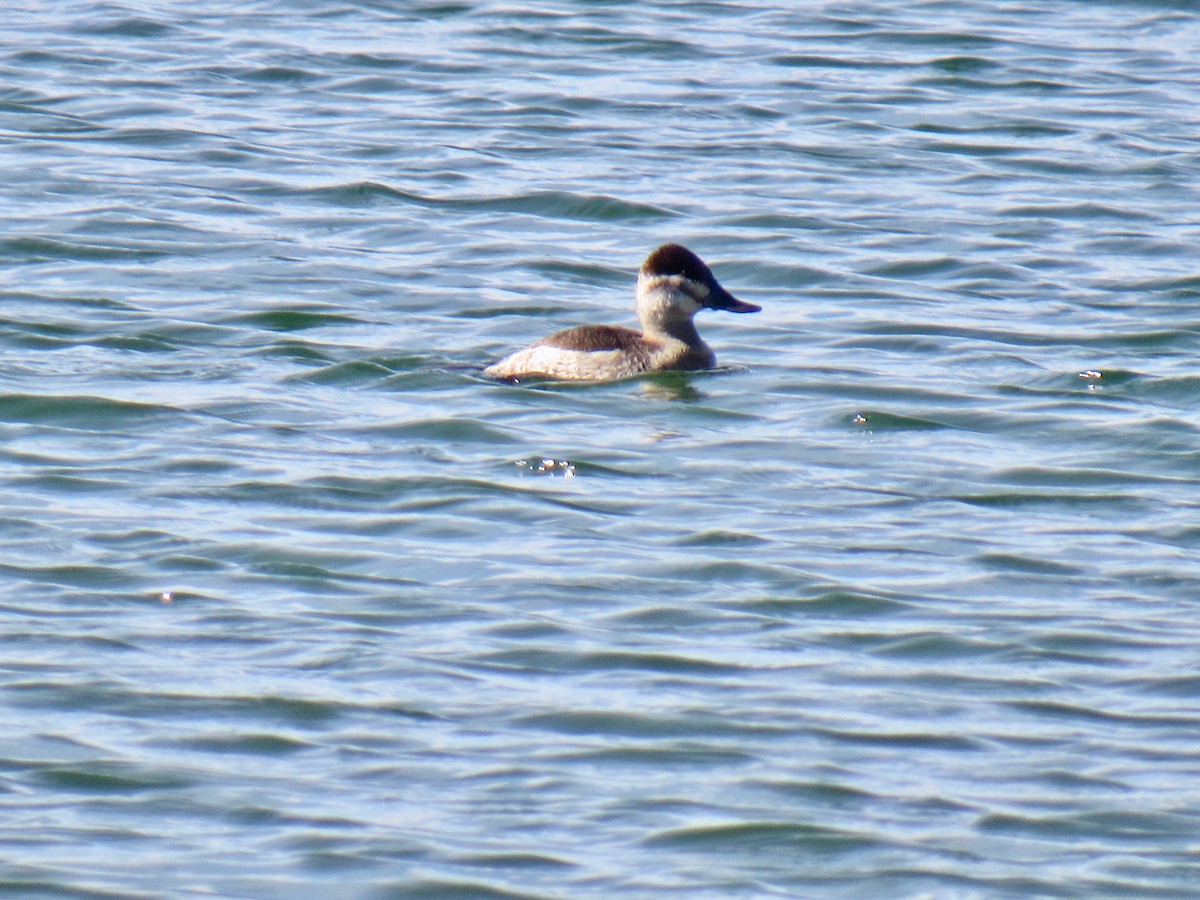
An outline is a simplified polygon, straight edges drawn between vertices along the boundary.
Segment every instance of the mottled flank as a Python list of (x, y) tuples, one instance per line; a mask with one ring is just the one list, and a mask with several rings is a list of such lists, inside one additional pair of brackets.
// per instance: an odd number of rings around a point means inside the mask
[(510, 381), (538, 377), (565, 380), (611, 380), (656, 371), (710, 369), (716, 362), (715, 353), (698, 335), (692, 318), (703, 307), (744, 313), (760, 311), (758, 306), (737, 299), (719, 284), (706, 264), (689, 249), (674, 243), (661, 246), (648, 255), (640, 270), (637, 285), (637, 311), (644, 331), (604, 325), (577, 326), (548, 336), (486, 368), (488, 377)]

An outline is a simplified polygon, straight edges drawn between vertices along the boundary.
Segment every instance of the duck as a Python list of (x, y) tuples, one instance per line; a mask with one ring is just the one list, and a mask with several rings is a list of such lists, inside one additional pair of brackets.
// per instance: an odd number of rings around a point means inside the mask
[(572, 381), (604, 381), (620, 379), (651, 372), (704, 370), (716, 366), (716, 355), (697, 332), (693, 317), (704, 308), (744, 314), (760, 311), (762, 307), (737, 299), (719, 283), (708, 266), (695, 253), (678, 243), (667, 243), (650, 252), (640, 269), (636, 285), (636, 309), (642, 330), (608, 325), (582, 325), (559, 331), (509, 355), (484, 369), (485, 377), (513, 383), (532, 378)]

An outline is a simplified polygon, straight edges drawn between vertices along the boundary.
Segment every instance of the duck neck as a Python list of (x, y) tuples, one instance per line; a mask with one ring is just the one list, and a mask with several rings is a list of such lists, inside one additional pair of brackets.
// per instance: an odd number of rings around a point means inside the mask
[(654, 317), (649, 321), (643, 322), (645, 333), (649, 336), (667, 337), (684, 343), (693, 347), (703, 347), (704, 343), (699, 334), (691, 317), (667, 318)]
[(700, 307), (699, 302), (683, 290), (676, 277), (662, 277), (652, 278), (641, 277), (639, 281), (637, 293), (638, 314), (645, 334), (650, 337), (669, 338), (691, 346), (704, 346), (692, 319)]

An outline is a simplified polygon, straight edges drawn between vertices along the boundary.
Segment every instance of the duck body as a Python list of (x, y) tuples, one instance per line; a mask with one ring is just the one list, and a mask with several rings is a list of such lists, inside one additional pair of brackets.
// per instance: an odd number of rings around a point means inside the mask
[(485, 374), (491, 377), (510, 380), (532, 377), (543, 377), (564, 380), (606, 380), (623, 378), (654, 371), (709, 369), (715, 364), (715, 353), (701, 340), (694, 344), (668, 336), (649, 335), (630, 328), (600, 325), (586, 325), (564, 330), (542, 339), (502, 360), (485, 370)]
[(717, 360), (713, 351), (699, 336), (693, 320), (700, 308), (721, 309), (739, 313), (758, 312), (760, 307), (737, 299), (719, 284), (708, 267), (694, 253), (678, 244), (666, 244), (651, 252), (640, 270), (637, 285), (637, 309), (642, 331), (621, 327), (602, 325), (577, 326), (548, 336), (484, 369), (485, 376), (510, 381), (533, 378), (585, 381), (613, 380), (656, 371), (695, 370), (711, 368)]

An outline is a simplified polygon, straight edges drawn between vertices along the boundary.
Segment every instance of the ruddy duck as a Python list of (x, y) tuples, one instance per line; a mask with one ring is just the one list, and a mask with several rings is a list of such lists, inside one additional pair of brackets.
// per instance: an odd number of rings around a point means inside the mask
[(661, 246), (649, 255), (640, 269), (636, 290), (637, 311), (643, 332), (628, 328), (599, 325), (578, 326), (550, 335), (484, 369), (485, 376), (513, 381), (532, 376), (568, 380), (612, 380), (655, 371), (707, 369), (715, 366), (716, 355), (698, 334), (692, 317), (703, 307), (750, 314), (762, 308), (737, 299), (718, 283), (708, 266), (689, 249), (674, 243)]

